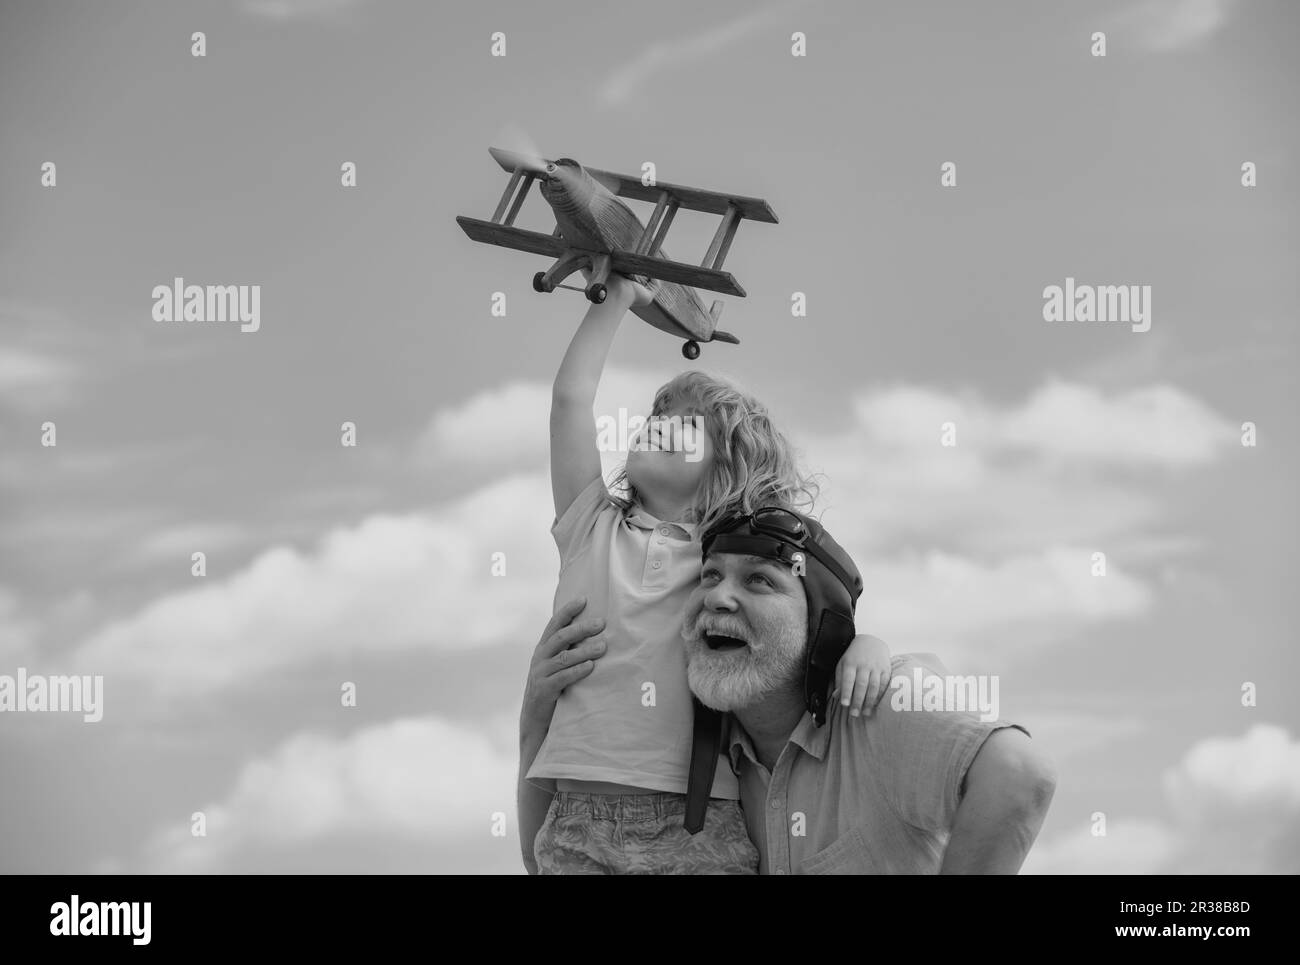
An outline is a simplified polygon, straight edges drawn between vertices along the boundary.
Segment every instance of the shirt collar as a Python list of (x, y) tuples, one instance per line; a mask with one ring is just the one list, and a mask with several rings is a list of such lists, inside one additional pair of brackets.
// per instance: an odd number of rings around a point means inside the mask
[[(794, 743), (817, 760), (824, 760), (830, 740), (831, 721), (818, 728), (811, 713), (805, 711), (786, 743)], [(727, 718), (729, 727), (729, 739), (728, 753), (733, 770), (738, 771), (741, 757), (747, 757), (755, 764), (759, 763), (750, 738), (738, 721), (730, 713)]]
[(755, 763), (757, 763), (751, 740), (734, 716), (728, 714), (726, 719), (729, 727), (729, 742), (728, 751), (732, 770), (738, 772), (741, 757), (745, 756)]
[(661, 526), (666, 526), (672, 529), (680, 530), (689, 539), (695, 538), (697, 527), (695, 523), (672, 521), (674, 522), (665, 522), (653, 516), (637, 502), (628, 511), (625, 517), (627, 522), (642, 529), (651, 530)]

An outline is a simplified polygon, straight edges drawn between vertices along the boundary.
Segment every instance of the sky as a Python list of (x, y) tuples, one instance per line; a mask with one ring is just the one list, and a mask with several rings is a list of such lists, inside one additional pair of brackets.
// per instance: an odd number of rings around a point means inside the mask
[[(954, 672), (998, 675), (1003, 718), (1023, 723), (1057, 763), (1060, 782), (1026, 873), (1300, 872), (1300, 712), (1296, 707), (1297, 272), (1297, 8), (1283, 1), (658, 3), (590, 17), (588, 4), (255, 0), (174, 3), (0, 3), (0, 673), (102, 675), (103, 720), (67, 713), (0, 713), (0, 872), (522, 872), (514, 823), (517, 718), (528, 660), (550, 613), (557, 573), (546, 455), (550, 381), (587, 303), (575, 292), (533, 293), (542, 258), (469, 242), (454, 216), (490, 217), (506, 180), (486, 148), (527, 149), (637, 176), (649, 160), (662, 180), (767, 199), (780, 224), (742, 223), (726, 263), (749, 295), (725, 300), (721, 326), (741, 338), (685, 363), (677, 341), (629, 316), (613, 348), (595, 413), (646, 412), (656, 386), (690, 364), (731, 377), (760, 397), (824, 483), (819, 515), (864, 573), (857, 625), (901, 652), (936, 652)], [(260, 285), (260, 326), (155, 320), (153, 288), (179, 276), (192, 285)], [(1151, 325), (1043, 319), (1045, 288), (1077, 284), (1150, 286)], [(717, 218), (683, 212), (665, 247), (686, 261), (705, 251)], [(548, 233), (555, 222), (534, 192), (517, 223)]]

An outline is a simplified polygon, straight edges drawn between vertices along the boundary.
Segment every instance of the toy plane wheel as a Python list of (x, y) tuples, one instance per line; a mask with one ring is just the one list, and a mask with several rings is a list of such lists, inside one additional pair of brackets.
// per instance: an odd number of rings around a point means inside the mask
[(608, 294), (606, 286), (601, 283), (597, 283), (590, 286), (585, 290), (585, 294), (588, 300), (595, 304), (601, 304), (605, 302)]
[(548, 285), (545, 280), (545, 272), (537, 272), (533, 277), (532, 285), (535, 291), (541, 293), (549, 293), (554, 291), (553, 286)]
[(688, 360), (694, 360), (698, 358), (701, 350), (698, 342), (691, 340), (687, 340), (683, 345), (681, 350), (684, 357)]

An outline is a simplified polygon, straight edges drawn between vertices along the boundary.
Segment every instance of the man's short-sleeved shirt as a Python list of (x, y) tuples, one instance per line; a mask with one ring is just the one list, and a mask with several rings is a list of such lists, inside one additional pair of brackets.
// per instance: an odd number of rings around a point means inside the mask
[[(990, 733), (1007, 726), (1025, 729), (1000, 719), (984, 722), (976, 711), (896, 710), (891, 705), (892, 690), (878, 703), (871, 717), (853, 717), (835, 700), (820, 729), (807, 712), (796, 726), (770, 774), (758, 761), (750, 740), (734, 717), (729, 719), (729, 752), (740, 777), (741, 799), (749, 831), (761, 854), (761, 874), (922, 874), (938, 872), (967, 770)], [(892, 677), (910, 676), (918, 666), (924, 674), (947, 675), (937, 657), (907, 654), (892, 658)]]
[[(638, 507), (626, 512), (612, 500), (601, 479), (594, 479), (551, 528), (562, 560), (555, 607), (581, 595), (589, 599), (582, 617), (604, 616), (606, 649), (588, 676), (569, 686), (559, 698), (547, 737), (527, 775), (528, 779), (561, 779), (619, 784), (678, 793), (686, 792), (693, 728), (693, 706), (687, 681), (684, 642), (680, 634), (686, 601), (698, 583), (701, 567), (700, 547), (692, 524), (661, 522)], [(733, 800), (739, 797), (737, 779), (724, 755), (718, 759), (711, 796)]]

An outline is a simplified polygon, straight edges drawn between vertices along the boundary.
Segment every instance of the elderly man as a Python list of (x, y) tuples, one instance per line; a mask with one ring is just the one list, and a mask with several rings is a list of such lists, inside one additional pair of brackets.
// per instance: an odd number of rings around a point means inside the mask
[[(816, 521), (784, 509), (771, 508), (727, 520), (704, 535), (702, 580), (688, 602), (683, 625), (691, 688), (704, 705), (696, 708), (696, 738), (687, 815), (688, 829), (707, 804), (707, 777), (721, 745), (737, 772), (749, 832), (760, 853), (760, 873), (1014, 873), (1019, 869), (1040, 828), (1056, 784), (1052, 768), (1019, 727), (966, 710), (900, 709), (887, 696), (870, 717), (855, 717), (828, 699), (834, 667), (854, 634), (853, 611), (863, 583), (851, 559)], [(530, 762), (560, 691), (589, 672), (604, 652), (599, 619), (578, 619), (585, 601), (575, 601), (557, 610), (534, 653), (521, 719), (521, 760)], [(943, 669), (931, 655), (905, 655), (894, 658), (894, 679), (911, 677), (915, 669), (942, 676)], [(522, 842), (525, 864), (533, 871), (530, 842)], [(539, 794), (520, 779), (520, 795)]]
[[(852, 717), (838, 704), (827, 707), (833, 667), (853, 635), (853, 610), (863, 584), (851, 559), (815, 520), (773, 507), (727, 520), (704, 536), (702, 581), (688, 602), (684, 625), (690, 686), (704, 705), (730, 714), (725, 747), (740, 778), (741, 798), (751, 836), (761, 853), (760, 873), (1016, 873), (1037, 835), (1055, 788), (1054, 772), (1021, 728), (968, 710), (900, 708), (887, 696), (871, 717)], [(944, 669), (926, 654), (894, 658), (894, 678), (913, 676), (914, 667), (942, 677)]]

